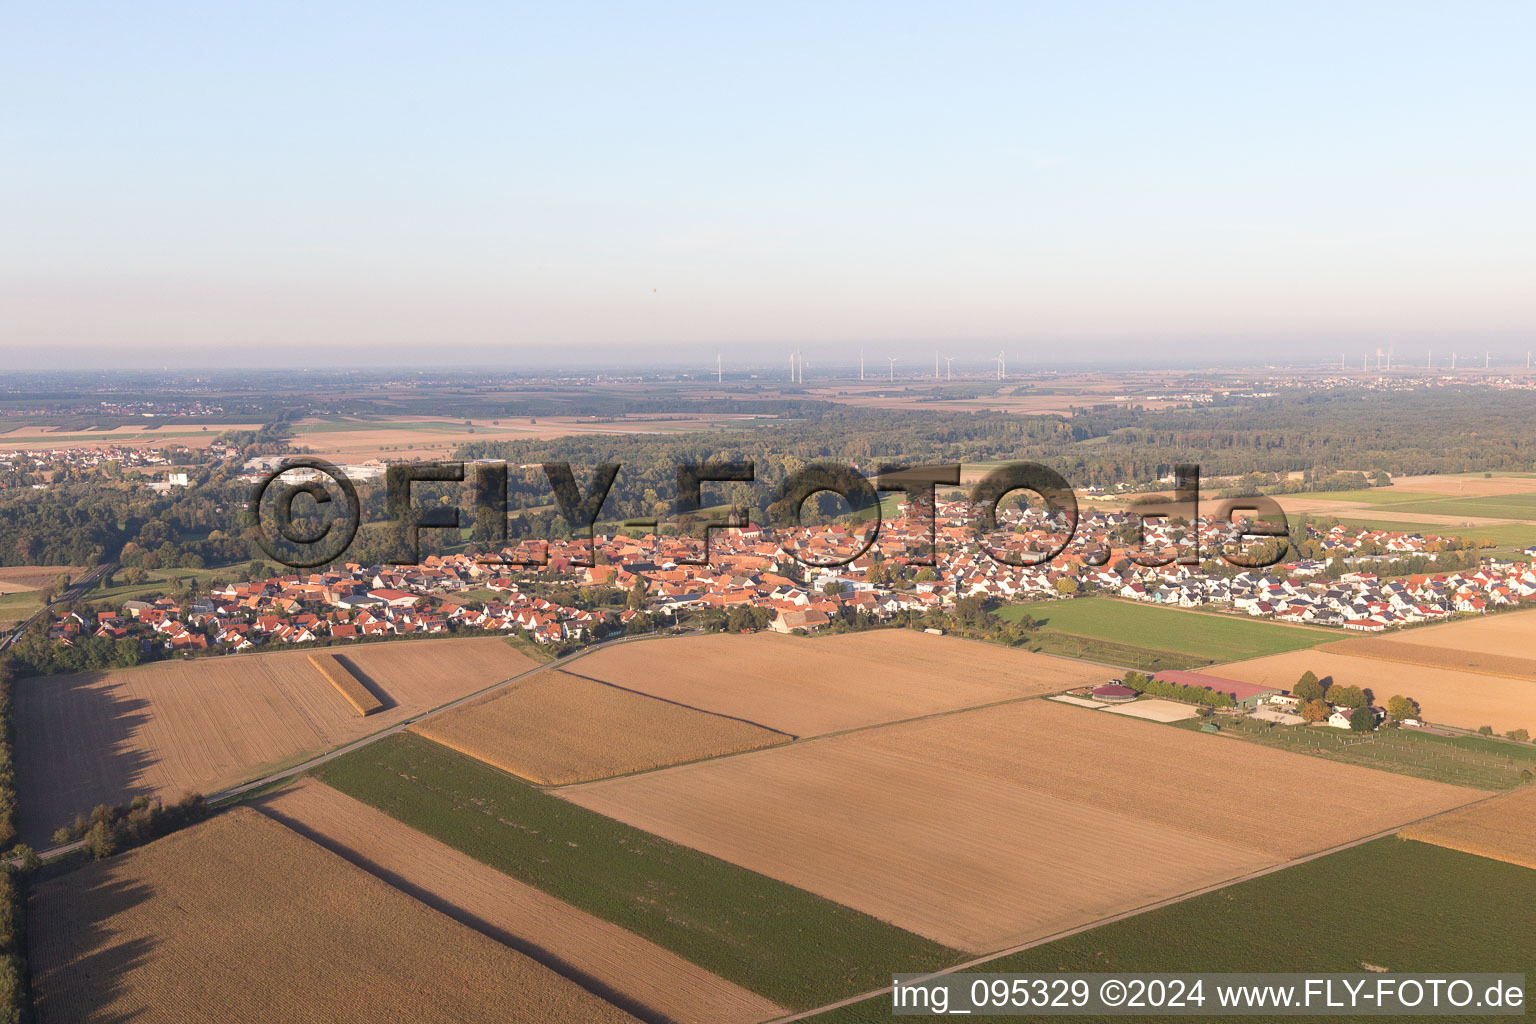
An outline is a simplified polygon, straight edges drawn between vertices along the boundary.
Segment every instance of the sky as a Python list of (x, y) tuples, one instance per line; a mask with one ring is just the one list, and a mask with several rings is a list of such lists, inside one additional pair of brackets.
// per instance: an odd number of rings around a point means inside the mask
[(1535, 6), (1528, 3), (844, 3), (710, 4), (80, 3), (12, 5), (0, 48), (0, 352), (9, 367), (545, 364), (597, 360), (777, 360), (796, 345), (815, 358), (1008, 352), (1010, 366), (1071, 362), (1336, 359), (1384, 345), (1417, 360), (1429, 348), (1523, 352), (1536, 342)]

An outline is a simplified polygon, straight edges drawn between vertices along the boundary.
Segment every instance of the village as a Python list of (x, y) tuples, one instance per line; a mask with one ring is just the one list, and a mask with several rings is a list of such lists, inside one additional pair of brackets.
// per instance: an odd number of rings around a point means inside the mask
[[(1369, 633), (1516, 605), (1536, 599), (1536, 570), (1529, 561), (1483, 561), (1477, 567), (1387, 579), (1358, 567), (1369, 558), (1421, 555), (1433, 561), (1445, 548), (1438, 538), (1335, 526), (1308, 535), (1325, 557), (1220, 573), (1209, 555), (1232, 540), (1240, 527), (1147, 518), (1133, 512), (1087, 511), (1065, 550), (1036, 566), (1004, 563), (1042, 559), (1060, 546), (1060, 523), (1035, 510), (1015, 509), (999, 515), (999, 531), (977, 543), (977, 510), (966, 500), (939, 500), (931, 517), (925, 505), (903, 503), (868, 548), (857, 524), (778, 532), (762, 526), (710, 530), (707, 553), (700, 539), (661, 535), (598, 534), (592, 550), (581, 540), (525, 541), (496, 553), (428, 555), (419, 565), (378, 566), (349, 563), (325, 569), (219, 583), (189, 597), (147, 596), (94, 611), (78, 605), (50, 627), (50, 639), (67, 646), (88, 635), (115, 641), (136, 637), (148, 656), (474, 630), (521, 634), (534, 643), (566, 649), (618, 630), (663, 627), (695, 612), (724, 613), (730, 630), (765, 627), (780, 632), (813, 632), (837, 623), (876, 624), (903, 613), (944, 615), (970, 597), (988, 605), (1069, 599), (1091, 594)], [(594, 599), (562, 603), (543, 596), (554, 582)], [(1184, 565), (1177, 557), (1197, 534), (1206, 562)], [(1113, 554), (1118, 542), (1144, 529), (1136, 552)]]

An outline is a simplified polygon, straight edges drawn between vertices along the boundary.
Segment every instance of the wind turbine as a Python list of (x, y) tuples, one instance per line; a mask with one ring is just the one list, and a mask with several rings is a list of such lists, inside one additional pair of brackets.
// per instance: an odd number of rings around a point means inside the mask
[(945, 366), (946, 380), (952, 380), (952, 373), (951, 366), (952, 362), (955, 357), (945, 357)]
[(861, 349), (859, 355), (859, 378), (861, 382), (865, 380), (865, 355), (864, 350)]
[(935, 369), (934, 378), (936, 382), (939, 378), (939, 365), (940, 357), (937, 349), (935, 352)]
[(1005, 351), (1000, 350), (996, 358), (997, 368), (997, 379), (1001, 380), (1005, 379), (1006, 373)]
[(890, 382), (894, 383), (894, 364), (897, 360), (898, 357), (890, 356), (888, 358), (890, 365), (889, 371), (890, 375)]
[(717, 352), (717, 384), (723, 383), (723, 368), (722, 355)]

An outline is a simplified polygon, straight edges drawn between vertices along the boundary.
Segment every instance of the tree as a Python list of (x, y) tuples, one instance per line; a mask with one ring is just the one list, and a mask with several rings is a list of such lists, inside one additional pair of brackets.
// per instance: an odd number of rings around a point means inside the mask
[(1523, 728), (1518, 728), (1505, 733), (1506, 737), (1512, 740), (1523, 742), (1529, 741), (1530, 735), (1527, 729)]
[(835, 580), (831, 580), (823, 584), (821, 590), (824, 595), (831, 597), (840, 596), (844, 591), (843, 585)]
[(1336, 685), (1328, 689), (1327, 696), (1328, 701), (1336, 706), (1342, 706), (1352, 708), (1366, 707), (1370, 703), (1363, 690), (1356, 686), (1347, 686), (1341, 687)]
[(1300, 707), (1300, 715), (1307, 723), (1314, 723), (1326, 721), (1331, 712), (1326, 703), (1320, 699), (1316, 699), (1307, 702)]
[(1354, 710), (1349, 717), (1349, 725), (1351, 730), (1355, 732), (1366, 732), (1373, 731), (1377, 725), (1375, 713), (1367, 707), (1361, 707)]
[(628, 593), (626, 607), (631, 610), (640, 611), (644, 609), (646, 593), (646, 583), (644, 578), (637, 575)]
[(1416, 719), (1420, 717), (1420, 709), (1417, 703), (1410, 698), (1395, 694), (1387, 703), (1387, 714), (1393, 721), (1402, 721), (1408, 719)]
[(111, 856), (117, 849), (116, 835), (110, 821), (103, 819), (95, 822), (85, 836), (85, 842), (86, 848), (94, 860), (101, 860)]
[(1478, 728), (1477, 733), (1483, 736), (1494, 736), (1494, 729), (1489, 725), (1483, 725)]
[(1076, 594), (1080, 588), (1079, 580), (1069, 576), (1063, 576), (1055, 583), (1055, 588), (1058, 593), (1064, 594)]
[(1293, 688), (1292, 694), (1301, 701), (1317, 701), (1323, 698), (1325, 689), (1315, 674), (1310, 670), (1306, 670)]

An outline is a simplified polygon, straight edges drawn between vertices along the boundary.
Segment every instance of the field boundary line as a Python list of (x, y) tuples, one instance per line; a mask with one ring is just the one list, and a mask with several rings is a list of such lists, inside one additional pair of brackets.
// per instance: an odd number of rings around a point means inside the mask
[[(1030, 949), (1124, 920), (1297, 866), (1374, 841), (1396, 835), (1403, 830), (1496, 798), (1504, 793), (1492, 793), (1473, 801), (1321, 850), (1166, 898), (994, 952), (912, 979), (913, 984), (969, 970)], [(761, 1024), (789, 1024), (891, 993), (893, 986), (886, 987), (849, 997), (815, 1008), (768, 1020)]]

